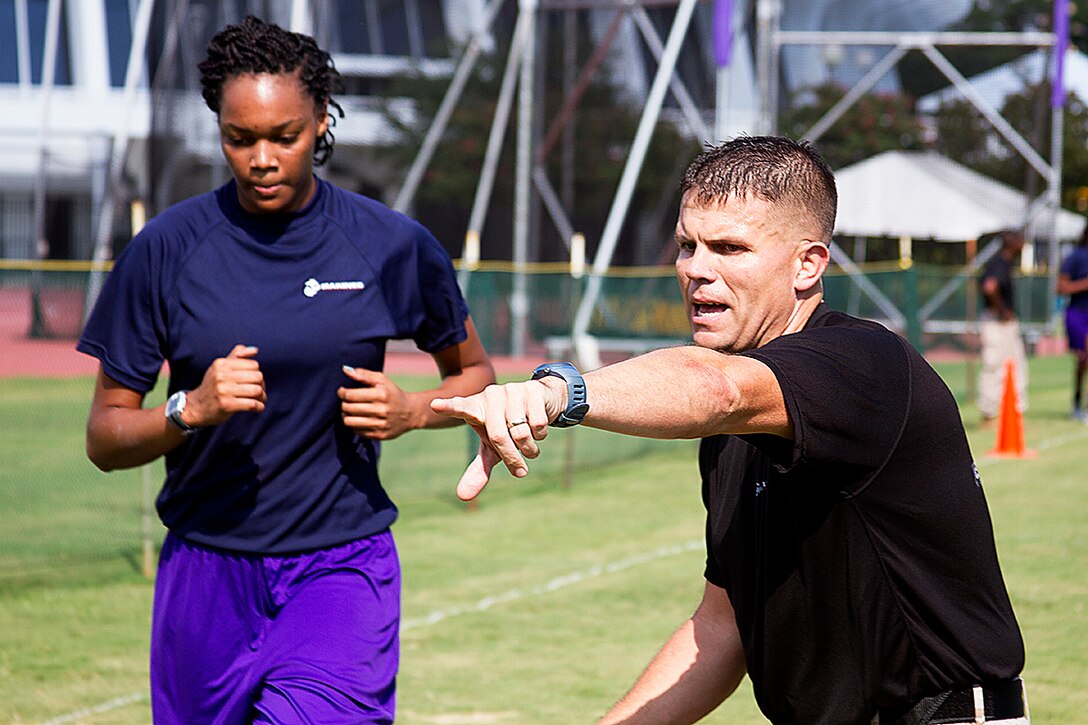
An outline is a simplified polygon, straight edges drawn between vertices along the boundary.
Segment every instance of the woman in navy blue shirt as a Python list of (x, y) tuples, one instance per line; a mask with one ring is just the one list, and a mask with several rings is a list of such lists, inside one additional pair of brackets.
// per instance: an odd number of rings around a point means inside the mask
[[(120, 255), (77, 347), (101, 361), (87, 431), (87, 455), (102, 470), (137, 467), (165, 455), (167, 475), (156, 505), (168, 532), (160, 559), (153, 614), (151, 665), (152, 703), (156, 722), (393, 722), (398, 651), (400, 572), (390, 528), (398, 513), (378, 479), (379, 443), (418, 428), (442, 427), (451, 422), (428, 407), (433, 398), (473, 394), (495, 380), (443, 247), (421, 225), (372, 200), (339, 188), (313, 175), (333, 150), (328, 111), (340, 81), (330, 57), (312, 39), (251, 17), (216, 34), (200, 67), (204, 99), (218, 118), (222, 150), (234, 177), (222, 187), (173, 206), (152, 219)], [(434, 390), (406, 393), (382, 373), (386, 342), (409, 338), (435, 359), (442, 380)], [(170, 372), (168, 402), (150, 409), (142, 406), (165, 362)]]

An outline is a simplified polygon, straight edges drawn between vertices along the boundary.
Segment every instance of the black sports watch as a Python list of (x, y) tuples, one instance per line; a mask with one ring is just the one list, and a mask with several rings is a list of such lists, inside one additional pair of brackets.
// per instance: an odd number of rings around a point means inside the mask
[(574, 365), (569, 362), (556, 362), (542, 364), (534, 370), (531, 379), (536, 380), (543, 377), (552, 376), (562, 379), (567, 385), (568, 398), (566, 407), (549, 425), (553, 427), (563, 428), (574, 426), (582, 422), (590, 407), (587, 401), (586, 387), (583, 377)]
[(165, 413), (167, 420), (177, 428), (182, 435), (189, 436), (196, 432), (196, 428), (185, 423), (182, 416), (187, 401), (186, 396), (186, 391), (178, 391), (171, 395), (166, 402)]

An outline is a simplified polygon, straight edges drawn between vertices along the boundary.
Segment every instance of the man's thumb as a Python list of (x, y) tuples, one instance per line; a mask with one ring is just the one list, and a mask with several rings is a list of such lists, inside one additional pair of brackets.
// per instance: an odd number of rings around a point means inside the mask
[(477, 456), (470, 463), (460, 480), (457, 487), (457, 497), (464, 501), (470, 501), (477, 497), (487, 485), (491, 471), (497, 460), (496, 455), (487, 455), (490, 451), (481, 444), (481, 449)]

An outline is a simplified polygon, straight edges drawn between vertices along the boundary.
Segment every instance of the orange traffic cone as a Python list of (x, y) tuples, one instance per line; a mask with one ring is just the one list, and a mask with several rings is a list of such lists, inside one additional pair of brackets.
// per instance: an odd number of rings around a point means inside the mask
[(1025, 445), (1025, 436), (1023, 418), (1019, 403), (1016, 382), (1016, 367), (1013, 359), (1008, 359), (1005, 365), (1005, 377), (1001, 405), (998, 420), (995, 448), (987, 454), (992, 457), (1017, 458), (1029, 458), (1036, 456), (1036, 451), (1027, 449)]

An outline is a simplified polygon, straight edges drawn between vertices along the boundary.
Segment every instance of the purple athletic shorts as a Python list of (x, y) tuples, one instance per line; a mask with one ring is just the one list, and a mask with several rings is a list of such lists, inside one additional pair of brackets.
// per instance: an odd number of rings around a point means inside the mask
[(1088, 310), (1079, 308), (1073, 308), (1071, 307), (1066, 309), (1065, 320), (1069, 349), (1074, 350), (1085, 351), (1086, 347), (1086, 337), (1088, 337)]
[(400, 568), (392, 533), (386, 532), (332, 548), (291, 556), (252, 556), (210, 549), (169, 534), (163, 544), (155, 587), (151, 651), (151, 692), (154, 721), (161, 724), (196, 723), (214, 724), (331, 722), (344, 723), (392, 723), (394, 719), (395, 681), (399, 655)]

